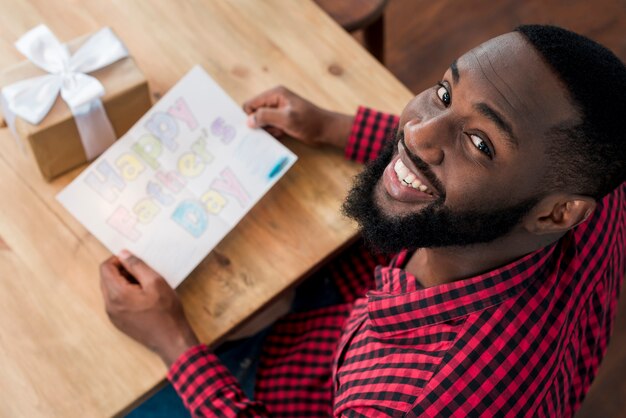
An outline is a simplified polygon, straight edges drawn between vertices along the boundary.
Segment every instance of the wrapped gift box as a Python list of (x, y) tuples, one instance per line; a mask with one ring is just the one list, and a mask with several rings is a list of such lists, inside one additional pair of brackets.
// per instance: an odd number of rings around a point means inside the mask
[[(18, 116), (14, 120), (14, 129), (19, 141), (23, 141), (35, 159), (43, 177), (49, 180), (71, 169), (88, 161), (74, 118), (67, 104), (58, 96), (50, 111), (38, 125), (32, 125)], [(105, 94), (101, 99), (105, 110), (117, 138), (123, 135), (152, 106), (147, 80), (136, 64), (132, 57), (129, 56), (88, 74), (98, 79), (105, 89)], [(0, 72), (0, 88), (18, 81), (41, 75), (47, 74), (28, 60)], [(71, 55), (74, 53), (90, 36), (84, 36), (67, 43)]]

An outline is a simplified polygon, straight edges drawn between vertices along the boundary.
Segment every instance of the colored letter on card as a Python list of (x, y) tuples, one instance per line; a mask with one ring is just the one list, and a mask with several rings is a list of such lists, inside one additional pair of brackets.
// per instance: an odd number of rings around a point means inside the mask
[(188, 106), (184, 98), (180, 97), (168, 110), (168, 113), (176, 118), (185, 122), (190, 130), (192, 131), (196, 128), (198, 124), (194, 116)]
[(157, 158), (161, 155), (162, 149), (162, 143), (157, 138), (150, 134), (145, 134), (136, 141), (132, 146), (132, 150), (136, 152), (151, 168), (155, 170), (159, 168), (159, 164)]
[(177, 169), (183, 176), (188, 177), (196, 177), (204, 171), (206, 165), (199, 156), (192, 152), (188, 152), (180, 156), (178, 163)]
[(236, 198), (241, 206), (245, 207), (249, 199), (248, 193), (245, 190), (231, 169), (227, 167), (220, 173), (221, 177), (216, 179), (212, 182), (211, 187), (216, 190), (232, 196)]
[(182, 227), (194, 237), (198, 239), (206, 229), (208, 222), (208, 216), (201, 203), (195, 200), (185, 200), (179, 204), (172, 215), (172, 219)]
[(178, 193), (185, 186), (186, 182), (180, 175), (177, 171), (172, 170), (167, 172), (159, 171), (156, 174), (156, 178), (166, 187), (174, 193)]
[(154, 112), (145, 124), (145, 127), (155, 136), (161, 140), (170, 151), (175, 151), (177, 147), (177, 144), (175, 140), (179, 131), (178, 126), (174, 118), (167, 113), (159, 112)]
[(133, 210), (139, 222), (143, 224), (149, 224), (159, 212), (161, 208), (150, 198), (146, 197), (141, 200), (134, 206)]
[(217, 117), (211, 125), (211, 131), (213, 135), (220, 137), (221, 141), (225, 144), (229, 144), (236, 136), (236, 131), (234, 127), (226, 122), (222, 117)]
[(114, 202), (118, 195), (124, 188), (126, 184), (122, 178), (118, 175), (110, 164), (105, 160), (100, 161), (94, 169), (83, 179), (87, 184), (103, 198), (110, 203)]
[(203, 194), (200, 200), (205, 204), (205, 208), (209, 213), (214, 214), (218, 214), (223, 208), (227, 203), (225, 198), (221, 194), (214, 190), (210, 190)]
[(120, 156), (116, 161), (116, 165), (121, 173), (125, 180), (130, 181), (134, 180), (144, 171), (145, 167), (137, 157), (131, 154), (125, 153)]
[(207, 144), (205, 138), (199, 138), (191, 145), (191, 150), (201, 158), (207, 164), (213, 161), (214, 157), (212, 153), (207, 150)]
[(161, 185), (153, 181), (149, 181), (146, 187), (147, 193), (156, 200), (164, 206), (168, 206), (174, 202), (174, 197), (168, 194), (163, 191)]
[(141, 233), (135, 228), (137, 221), (134, 215), (125, 208), (120, 205), (107, 220), (107, 224), (114, 228), (119, 233), (132, 241), (137, 241), (141, 237)]

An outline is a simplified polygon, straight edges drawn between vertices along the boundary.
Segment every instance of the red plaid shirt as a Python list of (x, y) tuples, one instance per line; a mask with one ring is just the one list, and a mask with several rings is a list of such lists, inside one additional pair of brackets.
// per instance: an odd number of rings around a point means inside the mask
[[(168, 376), (189, 409), (197, 416), (408, 416), (571, 416), (581, 403), (593, 379), (608, 342), (625, 265), (626, 184), (601, 200), (589, 220), (565, 235), (560, 241), (500, 268), (478, 276), (424, 289), (417, 279), (402, 269), (409, 257), (406, 252), (400, 253), (386, 267), (376, 266), (382, 260), (355, 246), (326, 268), (326, 273), (333, 275), (347, 303), (284, 317), (275, 325), (265, 344), (257, 377), (255, 402), (246, 398), (234, 378), (204, 344), (188, 350), (172, 367)], [(360, 107), (346, 152), (348, 157), (363, 162), (376, 157), (389, 131), (397, 124), (397, 118)], [(375, 290), (363, 293), (375, 284)]]

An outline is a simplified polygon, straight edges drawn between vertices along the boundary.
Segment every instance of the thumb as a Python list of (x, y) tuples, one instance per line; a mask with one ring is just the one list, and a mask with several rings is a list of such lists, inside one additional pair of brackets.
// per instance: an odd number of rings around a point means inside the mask
[(250, 128), (260, 128), (266, 126), (272, 126), (285, 130), (288, 121), (287, 114), (287, 109), (281, 108), (280, 109), (274, 108), (260, 108), (248, 116), (247, 123)]
[(118, 256), (119, 259), (122, 265), (139, 283), (143, 287), (150, 282), (160, 278), (160, 275), (150, 267), (142, 260), (126, 250), (122, 250)]

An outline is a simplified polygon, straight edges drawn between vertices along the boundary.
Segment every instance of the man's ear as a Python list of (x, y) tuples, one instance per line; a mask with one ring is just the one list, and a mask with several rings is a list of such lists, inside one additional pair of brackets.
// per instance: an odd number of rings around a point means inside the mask
[(542, 199), (529, 213), (524, 222), (525, 229), (532, 233), (539, 235), (548, 234), (562, 234), (573, 228), (586, 220), (591, 214), (596, 206), (596, 201), (592, 197), (572, 194), (552, 194)]

